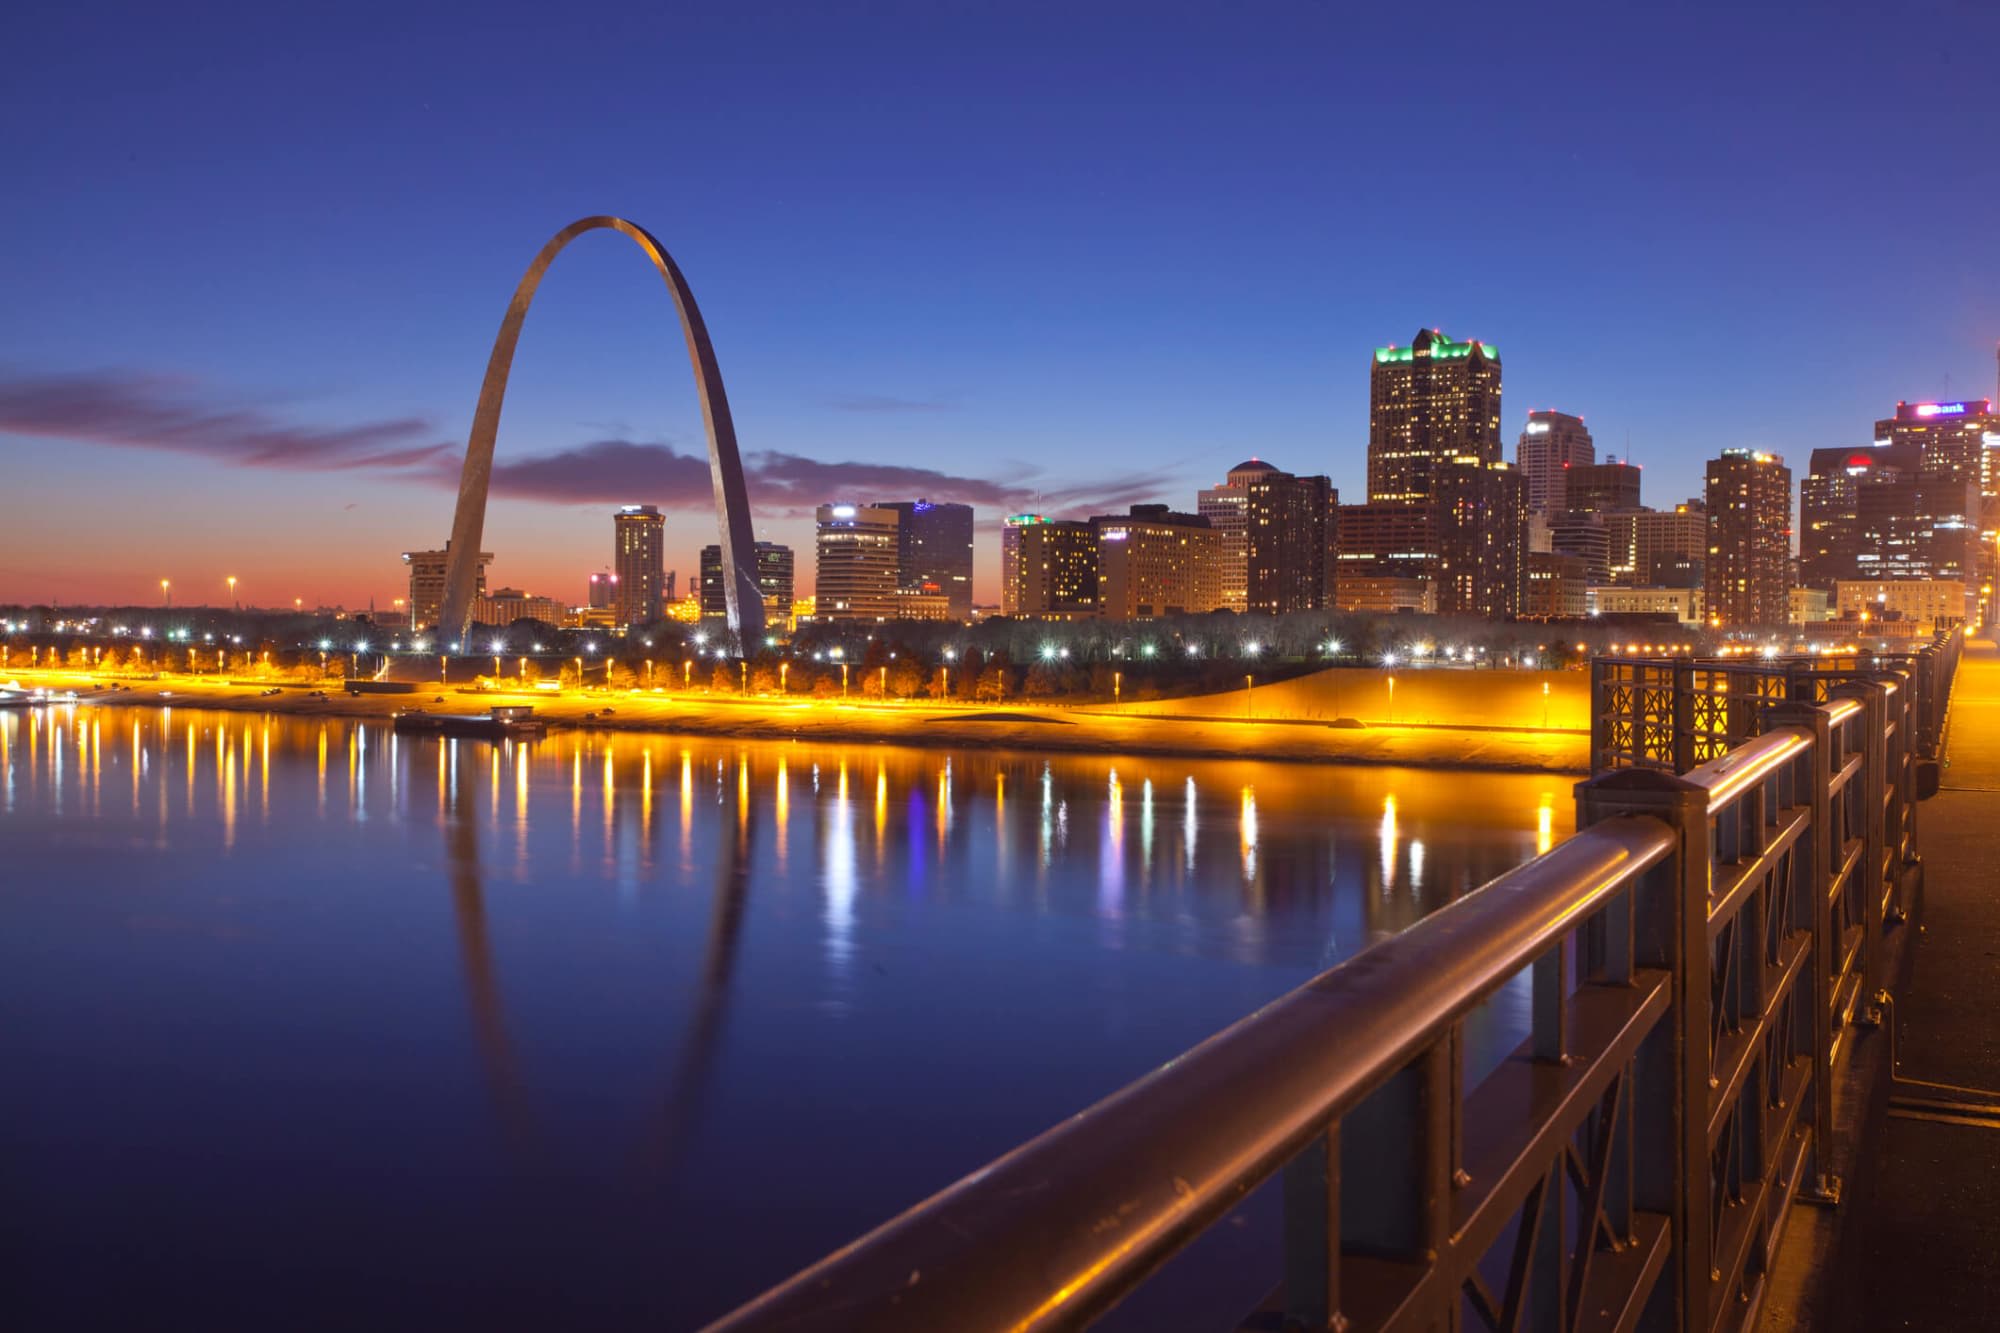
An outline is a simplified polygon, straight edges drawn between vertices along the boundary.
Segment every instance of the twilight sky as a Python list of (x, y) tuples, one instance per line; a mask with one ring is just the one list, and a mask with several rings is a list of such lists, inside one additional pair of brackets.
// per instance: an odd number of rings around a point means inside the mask
[[(704, 306), (752, 470), (759, 535), (798, 545), (808, 579), (811, 505), (825, 499), (964, 498), (980, 507), (979, 599), (997, 600), (997, 516), (1018, 506), (1077, 513), (1154, 498), (1182, 506), (1246, 455), (1332, 476), (1347, 500), (1363, 499), (1369, 350), (1429, 327), (1498, 344), (1505, 368), (1508, 453), (1531, 406), (1584, 413), (1601, 448), (1646, 464), (1646, 501), (1663, 506), (1698, 491), (1702, 459), (1731, 444), (1773, 449), (1801, 470), (1811, 447), (1862, 442), (1897, 400), (1991, 396), (2000, 326), (2000, 98), (1992, 81), (2000, 11), (1991, 1), (1709, 7), (1298, 3), (929, 3), (553, 6), (31, 4), (9, 16), (0, 133), (0, 601), (152, 601), (170, 577), (179, 602), (222, 599), (231, 573), (246, 603), (387, 602), (402, 591), (401, 550), (442, 543), (480, 376), (512, 286), (546, 236), (580, 215), (618, 212), (652, 229), (675, 254)], [(572, 245), (544, 282), (514, 365), (486, 534), (494, 581), (574, 601), (609, 556), (612, 504), (670, 504), (669, 564), (686, 571), (713, 531), (701, 422), (670, 299), (631, 243), (604, 232)]]

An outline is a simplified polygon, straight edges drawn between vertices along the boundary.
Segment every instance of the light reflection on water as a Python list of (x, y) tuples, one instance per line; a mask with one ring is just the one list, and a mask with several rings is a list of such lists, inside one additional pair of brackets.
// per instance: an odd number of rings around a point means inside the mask
[[(393, 736), (381, 721), (56, 708), (0, 716), (0, 1068), (31, 1071), (32, 1096), (0, 1099), (0, 1139), (23, 1150), (10, 1194), (50, 1225), (20, 1239), (39, 1300), (80, 1324), (166, 1307), (212, 1323), (275, 1326), (314, 1274), (340, 1271), (327, 1317), (396, 1328), (455, 1320), (563, 1323), (583, 1282), (605, 1322), (691, 1323), (710, 1315), (1569, 832), (1569, 806), (1542, 777), (569, 733), (518, 745)], [(110, 1253), (128, 1269), (115, 1291), (87, 1276)], [(1492, 1048), (1513, 1012), (1504, 1006), (1472, 1038)]]

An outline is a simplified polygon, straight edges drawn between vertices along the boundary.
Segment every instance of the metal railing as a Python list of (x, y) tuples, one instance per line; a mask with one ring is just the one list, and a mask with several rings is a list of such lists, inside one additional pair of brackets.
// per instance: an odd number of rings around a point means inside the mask
[[(1950, 674), (1917, 660), (1811, 685), (1812, 699), (1764, 692), (1750, 734), (1684, 775), (1636, 763), (1578, 785), (1578, 832), (1553, 849), (1349, 960), (814, 1265), (713, 1325), (714, 1330), (1071, 1329), (1099, 1317), (1259, 1185), (1283, 1176), (1283, 1281), (1244, 1327), (1315, 1329), (1740, 1329), (1754, 1319), (1788, 1208), (1799, 1191), (1838, 1196), (1815, 1151), (1832, 1134), (1832, 1074), (1915, 857), (1912, 768), (1918, 753), (1920, 672), (1941, 692)], [(1465, 1019), (1524, 972), (1532, 995), (1529, 1038), (1472, 1088), (1465, 1087)]]

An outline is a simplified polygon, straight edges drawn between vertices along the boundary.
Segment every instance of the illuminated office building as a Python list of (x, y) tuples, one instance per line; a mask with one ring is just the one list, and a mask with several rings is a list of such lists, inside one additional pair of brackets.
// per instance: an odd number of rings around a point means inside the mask
[(933, 588), (945, 595), (947, 619), (968, 621), (971, 617), (974, 540), (974, 511), (966, 504), (918, 500), (875, 503), (875, 508), (895, 510), (899, 515), (899, 586), (915, 594)]
[(1333, 605), (1337, 562), (1338, 493), (1326, 476), (1300, 477), (1270, 467), (1246, 479), (1244, 515), (1247, 610), (1275, 614), (1326, 609)]
[(1516, 464), (1523, 476), (1531, 514), (1554, 515), (1567, 511), (1567, 470), (1595, 463), (1594, 440), (1580, 417), (1552, 410), (1532, 410), (1516, 445)]
[(1704, 583), (1706, 607), (1712, 622), (1728, 628), (1758, 628), (1785, 625), (1789, 620), (1789, 591), (1791, 472), (1777, 455), (1743, 449), (1728, 449), (1707, 464), (1705, 498), (1708, 521), (1708, 548)]
[(664, 518), (654, 505), (623, 505), (614, 515), (614, 567), (618, 578), (615, 599), (619, 623), (627, 626), (647, 623), (661, 617), (664, 594)]
[[(410, 625), (413, 630), (427, 629), (437, 625), (445, 589), (449, 549), (401, 553), (408, 570), (409, 587), (408, 600)], [(495, 557), (490, 553), (481, 552), (476, 572), (475, 597), (484, 596), (486, 591), (486, 567)]]
[(1133, 505), (1128, 515), (1093, 518), (1097, 544), (1097, 610), (1104, 619), (1124, 621), (1212, 611), (1221, 604), (1222, 536), (1200, 515), (1172, 512), (1164, 505)]
[(1451, 460), (1469, 456), (1483, 465), (1500, 462), (1501, 363), (1496, 349), (1479, 342), (1452, 342), (1437, 330), (1421, 330), (1410, 347), (1377, 348), (1371, 365), (1370, 422), (1367, 468), (1369, 503), (1424, 504), (1434, 497), (1434, 473)]
[(900, 516), (897, 510), (851, 504), (820, 505), (816, 511), (816, 617), (823, 621), (896, 619), (899, 612), (896, 594), (900, 584)]
[[(756, 541), (755, 560), (757, 580), (766, 612), (765, 623), (770, 628), (780, 627), (790, 618), (795, 595), (795, 556), (791, 547), (767, 541)], [(720, 545), (712, 544), (702, 548), (699, 554), (699, 598), (702, 618), (726, 618), (726, 595), (722, 574)]]

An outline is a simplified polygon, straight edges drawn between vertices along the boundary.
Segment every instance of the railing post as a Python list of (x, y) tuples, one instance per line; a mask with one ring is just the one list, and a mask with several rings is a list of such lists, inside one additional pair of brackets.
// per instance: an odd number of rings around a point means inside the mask
[[(1632, 1206), (1668, 1216), (1671, 1227), (1670, 1272), (1659, 1285), (1641, 1328), (1707, 1333), (1714, 1276), (1711, 1161), (1707, 1136), (1711, 1094), (1711, 971), (1708, 926), (1712, 849), (1706, 790), (1675, 776), (1636, 768), (1606, 774), (1577, 786), (1579, 829), (1620, 814), (1646, 814), (1663, 820), (1677, 833), (1674, 857), (1651, 869), (1633, 888), (1633, 963), (1669, 972), (1672, 1013), (1647, 1038), (1635, 1059), (1632, 1077)], [(1676, 712), (1684, 696), (1676, 667)]]
[(1831, 732), (1827, 714), (1820, 705), (1796, 701), (1772, 707), (1770, 726), (1799, 726), (1813, 732), (1808, 789), (1802, 794), (1810, 812), (1810, 832), (1799, 847), (1807, 862), (1799, 878), (1809, 891), (1793, 898), (1793, 918), (1785, 927), (1810, 931), (1811, 1001), (1808, 1014), (1794, 1009), (1795, 1033), (1813, 1052), (1811, 1095), (1813, 1162), (1809, 1194), (1823, 1202), (1838, 1201), (1840, 1184), (1828, 1169), (1826, 1155), (1833, 1141), (1833, 1111), (1835, 1032), (1833, 1027), (1834, 981), (1832, 967), (1840, 945), (1829, 891), (1841, 850), (1834, 842), (1834, 823), (1831, 813)]
[(1856, 680), (1838, 688), (1839, 695), (1860, 698), (1863, 704), (1861, 789), (1863, 858), (1858, 871), (1862, 934), (1862, 973), (1865, 992), (1871, 994), (1882, 984), (1878, 973), (1882, 960), (1882, 904), (1888, 855), (1885, 803), (1885, 780), (1889, 691), (1881, 682)]
[(1671, 684), (1671, 743), (1670, 759), (1674, 773), (1685, 774), (1695, 767), (1695, 732), (1694, 665), (1691, 658), (1679, 658), (1673, 664)]

